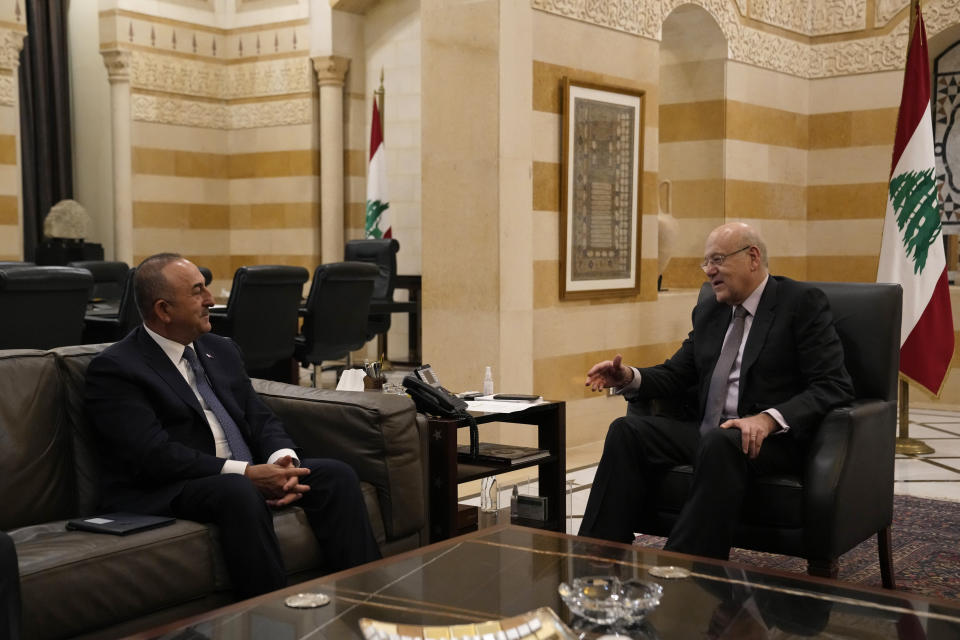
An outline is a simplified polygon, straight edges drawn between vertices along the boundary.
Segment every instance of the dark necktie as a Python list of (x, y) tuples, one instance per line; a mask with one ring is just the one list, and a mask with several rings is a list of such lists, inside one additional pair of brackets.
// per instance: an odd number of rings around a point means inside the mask
[(701, 436), (710, 430), (718, 427), (727, 395), (729, 377), (738, 353), (743, 336), (745, 320), (747, 312), (742, 305), (736, 307), (733, 313), (732, 325), (712, 374), (708, 391), (704, 416), (700, 429)]
[(193, 371), (198, 391), (210, 409), (219, 421), (232, 454), (232, 459), (249, 463), (253, 461), (251, 453), (238, 427), (216, 395), (212, 388), (193, 348), (188, 345), (184, 350), (183, 356), (187, 361)]

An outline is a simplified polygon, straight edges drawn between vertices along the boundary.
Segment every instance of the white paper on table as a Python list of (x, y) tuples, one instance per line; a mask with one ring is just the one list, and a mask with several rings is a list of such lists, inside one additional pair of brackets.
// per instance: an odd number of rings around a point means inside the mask
[(532, 406), (545, 403), (541, 400), (532, 402), (514, 401), (477, 400), (467, 401), (467, 410), (485, 413), (509, 413), (522, 411)]
[(347, 369), (342, 372), (341, 376), (336, 388), (338, 390), (357, 391), (364, 392), (364, 379), (366, 376), (364, 369)]

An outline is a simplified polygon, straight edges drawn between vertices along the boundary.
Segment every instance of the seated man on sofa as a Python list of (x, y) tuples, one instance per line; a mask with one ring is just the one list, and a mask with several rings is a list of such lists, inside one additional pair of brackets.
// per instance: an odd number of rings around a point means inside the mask
[(380, 557), (354, 470), (334, 459), (298, 459), (295, 446), (278, 419), (253, 390), (237, 347), (228, 339), (212, 334), (208, 313), (214, 302), (196, 265), (176, 254), (166, 253), (148, 257), (137, 268), (134, 284), (136, 298), (144, 323), (94, 359), (87, 370), (85, 403), (97, 439), (104, 468), (102, 488), (104, 510), (157, 514), (216, 524), (227, 568), (237, 597), (246, 598), (286, 586), (286, 574), (274, 529), (271, 509), (295, 503), (302, 507), (323, 552), (326, 572), (346, 569)]
[(715, 295), (697, 304), (692, 313), (693, 328), (679, 350), (662, 365), (638, 369), (624, 366), (619, 355), (590, 368), (586, 384), (596, 391), (612, 386), (629, 399), (683, 395), (688, 389), (697, 394), (698, 421), (681, 421), (661, 416), (625, 416), (610, 425), (579, 535), (625, 542), (632, 540), (646, 495), (645, 489), (672, 466), (688, 464), (694, 468), (692, 489), (664, 548), (708, 557), (727, 558), (750, 475), (799, 471), (809, 440), (829, 410), (853, 399), (853, 385), (844, 366), (843, 351), (825, 295), (817, 288), (768, 273), (766, 245), (758, 232), (745, 223), (729, 223), (716, 228), (707, 238), (702, 266)]

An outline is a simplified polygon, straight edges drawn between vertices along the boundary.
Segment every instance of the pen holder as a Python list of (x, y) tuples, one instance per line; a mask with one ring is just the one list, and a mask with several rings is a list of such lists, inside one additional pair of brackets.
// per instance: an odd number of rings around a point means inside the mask
[(381, 375), (376, 378), (371, 377), (369, 374), (364, 378), (364, 391), (382, 391), (385, 380), (385, 377)]

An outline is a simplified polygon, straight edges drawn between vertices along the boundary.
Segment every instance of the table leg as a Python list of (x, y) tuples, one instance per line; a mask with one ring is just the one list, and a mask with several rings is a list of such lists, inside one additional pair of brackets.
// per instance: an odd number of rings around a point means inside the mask
[(555, 461), (539, 465), (539, 493), (548, 499), (548, 528), (563, 532), (565, 528), (566, 508), (565, 445), (565, 404), (558, 403), (553, 410), (544, 413), (538, 420), (538, 447), (555, 453)]
[(428, 424), (430, 484), (429, 491), (430, 541), (434, 542), (446, 539), (455, 534), (458, 496), (457, 469), (457, 422), (453, 420), (437, 419), (430, 419)]

